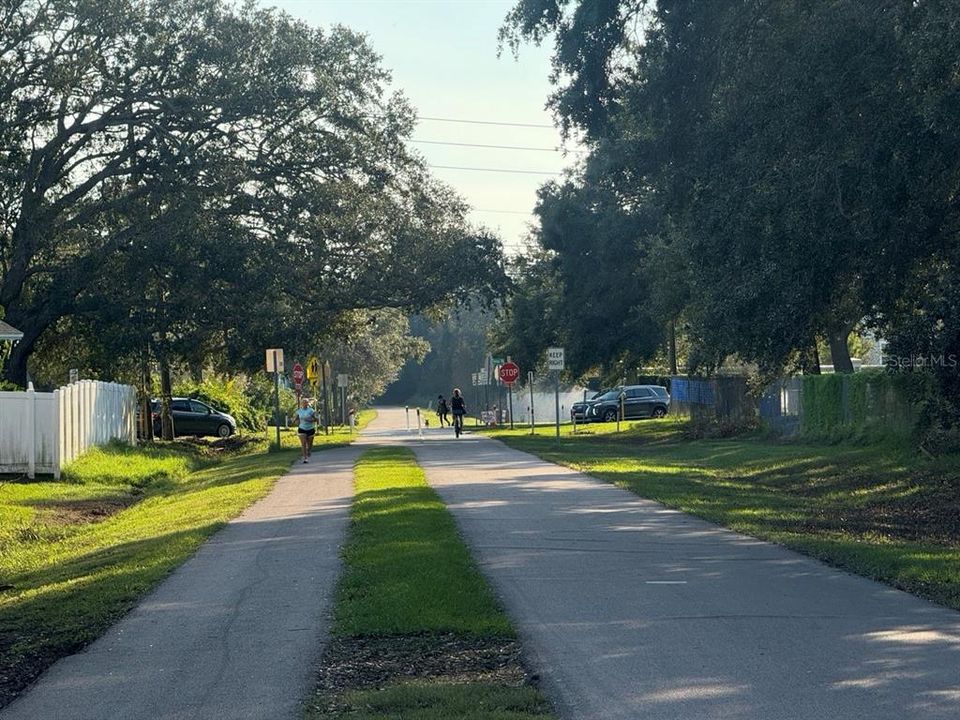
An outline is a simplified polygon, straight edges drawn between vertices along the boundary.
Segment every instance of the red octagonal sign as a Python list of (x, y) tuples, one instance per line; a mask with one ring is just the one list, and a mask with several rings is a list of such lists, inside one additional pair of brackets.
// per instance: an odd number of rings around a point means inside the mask
[(511, 384), (517, 381), (520, 375), (520, 367), (513, 362), (509, 361), (499, 366), (499, 377), (501, 381), (507, 384)]

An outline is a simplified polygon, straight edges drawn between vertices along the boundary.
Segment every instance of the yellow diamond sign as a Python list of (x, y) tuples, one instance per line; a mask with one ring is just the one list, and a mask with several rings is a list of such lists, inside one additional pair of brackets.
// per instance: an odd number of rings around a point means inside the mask
[(309, 358), (306, 367), (306, 375), (308, 380), (312, 383), (320, 376), (320, 364), (318, 359), (315, 355)]

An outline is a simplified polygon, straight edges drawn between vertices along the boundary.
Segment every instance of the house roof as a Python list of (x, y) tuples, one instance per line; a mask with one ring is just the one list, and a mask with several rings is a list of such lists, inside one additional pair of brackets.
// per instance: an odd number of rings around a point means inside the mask
[(23, 333), (10, 325), (1, 320), (0, 321), (0, 341), (20, 341), (23, 337)]

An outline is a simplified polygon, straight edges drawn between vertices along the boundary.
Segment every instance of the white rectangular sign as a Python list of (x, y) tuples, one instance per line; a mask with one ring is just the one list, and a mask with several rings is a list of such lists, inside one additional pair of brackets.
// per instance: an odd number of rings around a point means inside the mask
[(284, 353), (283, 349), (276, 348), (278, 349), (266, 349), (266, 371), (271, 372), (284, 373)]
[(547, 348), (547, 355), (548, 369), (552, 371), (556, 370), (561, 372), (565, 367), (565, 357), (564, 348)]
[(348, 374), (337, 374), (337, 387), (344, 388), (348, 386)]

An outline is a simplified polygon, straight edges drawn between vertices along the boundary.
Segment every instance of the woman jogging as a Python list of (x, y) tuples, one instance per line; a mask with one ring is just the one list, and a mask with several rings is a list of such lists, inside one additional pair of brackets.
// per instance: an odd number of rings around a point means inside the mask
[(457, 387), (453, 392), (451, 400), (451, 409), (454, 420), (453, 423), (456, 437), (459, 437), (463, 428), (463, 419), (466, 413), (465, 403), (460, 391)]
[(317, 424), (319, 417), (314, 409), (310, 407), (308, 399), (304, 398), (301, 401), (301, 406), (296, 412), (298, 419), (298, 436), (300, 441), (302, 453), (302, 462), (307, 463), (312, 451), (312, 446)]

